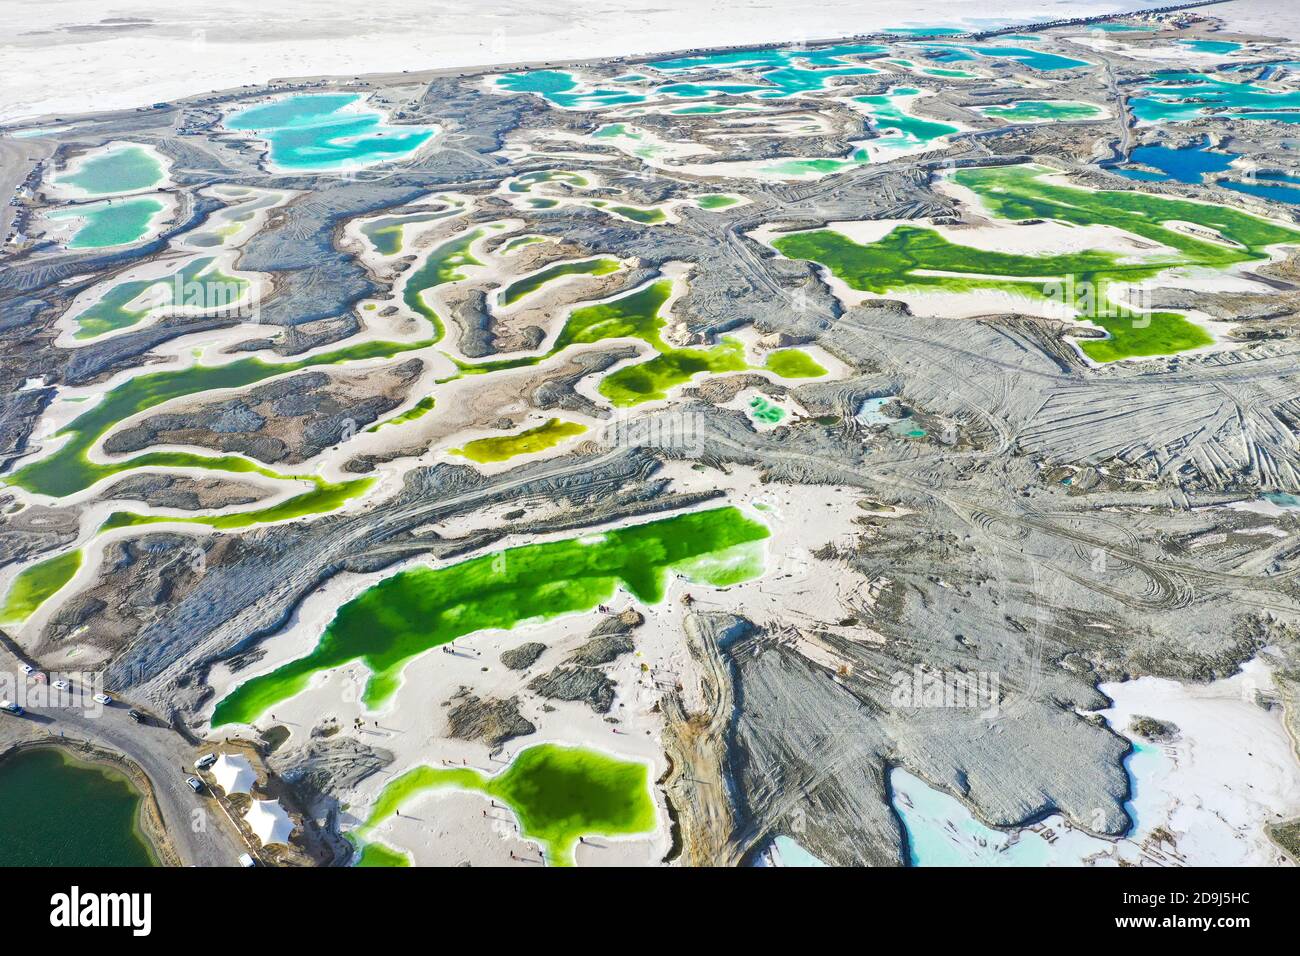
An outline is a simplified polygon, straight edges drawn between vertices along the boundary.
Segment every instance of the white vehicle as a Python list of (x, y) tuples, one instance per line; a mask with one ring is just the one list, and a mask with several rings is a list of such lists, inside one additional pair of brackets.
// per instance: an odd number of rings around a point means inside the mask
[(200, 757), (196, 762), (195, 767), (200, 770), (205, 770), (214, 764), (218, 758), (213, 752)]
[(250, 854), (244, 853), (239, 856), (238, 861), (240, 866), (246, 868), (254, 867), (258, 866), (257, 862)]
[(55, 689), (62, 690), (66, 690), (70, 688), (69, 682), (65, 680), (55, 680), (51, 686)]
[(93, 700), (97, 703), (104, 705), (111, 705), (114, 701), (108, 694), (98, 693), (93, 696)]
[(20, 666), (24, 674), (29, 675), (33, 674), (35, 672), (35, 668), (31, 665), (23, 662)]

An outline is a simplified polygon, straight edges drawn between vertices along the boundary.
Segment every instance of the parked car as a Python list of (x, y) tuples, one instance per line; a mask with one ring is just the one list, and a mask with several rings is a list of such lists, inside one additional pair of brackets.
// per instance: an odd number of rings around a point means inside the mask
[(258, 864), (255, 858), (247, 853), (239, 855), (238, 861), (240, 866), (245, 868), (256, 867)]
[(143, 713), (133, 708), (128, 711), (128, 715), (130, 718), (138, 723), (144, 724), (148, 723), (148, 717)]
[(204, 786), (201, 780), (192, 776), (187, 778), (186, 783), (196, 794), (202, 792)]
[(20, 666), (24, 674), (29, 675), (33, 674), (35, 672), (35, 668), (31, 665), (26, 663), (21, 663)]
[(212, 766), (218, 760), (217, 755), (213, 753), (209, 753), (200, 757), (196, 762), (196, 768), (200, 770), (205, 770)]
[(60, 679), (53, 682), (51, 686), (55, 689), (62, 690), (67, 690), (71, 687), (68, 681)]
[(21, 706), (6, 699), (7, 700), (0, 700), (0, 710), (18, 716), (22, 716), (25, 712)]
[(98, 693), (93, 696), (93, 700), (97, 703), (104, 705), (111, 705), (114, 701), (108, 694)]

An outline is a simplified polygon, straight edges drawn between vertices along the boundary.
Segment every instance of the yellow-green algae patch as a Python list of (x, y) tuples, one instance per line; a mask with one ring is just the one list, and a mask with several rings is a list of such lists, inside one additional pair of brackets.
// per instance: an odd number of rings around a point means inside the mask
[[(384, 703), (396, 690), (406, 663), (432, 648), (485, 629), (511, 629), (524, 622), (586, 611), (610, 600), (619, 586), (647, 605), (661, 600), (671, 574), (721, 588), (755, 576), (762, 570), (762, 542), (769, 530), (732, 506), (682, 515), (585, 537), (525, 545), (440, 568), (416, 567), (388, 577), (342, 606), (311, 653), (239, 685), (215, 706), (211, 726), (253, 722), (270, 707), (303, 691), (313, 675), (360, 659), (371, 672), (362, 700), (370, 708)], [(714, 564), (700, 563), (700, 558), (725, 552)]]
[(764, 367), (781, 377), (793, 379), (823, 377), (828, 371), (804, 351), (797, 349), (786, 349), (770, 353)]
[(581, 836), (615, 836), (653, 833), (658, 822), (650, 786), (650, 767), (643, 762), (622, 760), (592, 749), (541, 744), (522, 750), (505, 770), (491, 777), (471, 768), (415, 767), (390, 782), (381, 793), (356, 837), (364, 841), (373, 828), (395, 814), (402, 806), (427, 791), (444, 788), (472, 791), (506, 803), (519, 819), (521, 836), (542, 844), (548, 861), (554, 865), (572, 865), (574, 847)]
[(420, 419), (435, 407), (435, 397), (427, 396), (406, 411), (390, 419), (375, 424), (366, 429), (367, 432), (374, 432), (389, 425), (397, 425)]
[(504, 461), (516, 456), (544, 451), (571, 437), (581, 434), (587, 430), (585, 425), (553, 418), (543, 424), (516, 434), (490, 437), (471, 441), (461, 448), (451, 450), (452, 454), (460, 455), (478, 463), (488, 463)]

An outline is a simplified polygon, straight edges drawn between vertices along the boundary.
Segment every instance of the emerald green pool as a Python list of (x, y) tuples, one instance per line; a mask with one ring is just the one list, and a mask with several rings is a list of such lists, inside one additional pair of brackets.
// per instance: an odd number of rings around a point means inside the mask
[(252, 722), (272, 706), (305, 690), (313, 675), (360, 659), (371, 672), (362, 700), (369, 708), (383, 704), (397, 690), (405, 664), (432, 648), (485, 629), (510, 629), (524, 622), (586, 611), (608, 601), (621, 586), (645, 604), (661, 601), (671, 573), (720, 588), (753, 577), (761, 571), (761, 542), (770, 532), (731, 507), (682, 515), (585, 537), (522, 546), (441, 568), (418, 567), (390, 576), (341, 607), (310, 654), (240, 684), (215, 706), (211, 727)]
[[(358, 835), (361, 839), (406, 804), (430, 790), (449, 788), (477, 792), (505, 803), (519, 818), (521, 836), (541, 843), (551, 865), (572, 865), (574, 848), (580, 837), (645, 834), (655, 831), (657, 820), (650, 784), (650, 767), (643, 762), (622, 760), (591, 749), (541, 744), (522, 750), (503, 772), (490, 776), (470, 768), (416, 767), (391, 781), (380, 794)], [(393, 855), (394, 851), (384, 848), (381, 857)]]
[[(958, 170), (953, 181), (974, 191), (991, 215), (1008, 220), (1047, 219), (1079, 225), (1108, 225), (1160, 244), (1163, 248), (1135, 263), (1101, 248), (1062, 254), (1020, 255), (962, 246), (925, 227), (901, 225), (877, 241), (862, 245), (833, 230), (817, 230), (780, 237), (771, 244), (786, 257), (819, 262), (853, 289), (877, 293), (900, 289), (955, 291), (998, 289), (1040, 300), (1060, 300), (1064, 287), (1091, 289), (1092, 308), (1079, 315), (1107, 330), (1108, 339), (1081, 342), (1082, 351), (1096, 361), (1173, 353), (1210, 344), (1213, 340), (1204, 330), (1177, 313), (1153, 313), (1148, 316), (1122, 316), (1105, 307), (1107, 288), (1113, 283), (1135, 283), (1180, 265), (1222, 270), (1239, 263), (1265, 260), (1269, 245), (1300, 242), (1300, 232), (1228, 207), (1130, 191), (1093, 191), (1047, 181), (1048, 169), (1028, 165)], [(1228, 243), (1171, 228), (1170, 221), (1189, 222), (1222, 235)]]
[(0, 624), (14, 624), (23, 622), (42, 604), (68, 583), (80, 568), (83, 558), (81, 550), (74, 550), (39, 562), (25, 569), (15, 578), (0, 609)]
[(104, 866), (111, 867), (142, 867), (156, 865), (152, 850), (140, 830), (139, 822), (142, 798), (125, 775), (104, 766), (77, 761), (58, 749), (23, 750), (0, 761), (0, 867)]
[(667, 221), (667, 217), (663, 210), (651, 207), (639, 207), (623, 204), (613, 204), (600, 200), (591, 200), (590, 205), (595, 208), (610, 212), (634, 222), (647, 225), (658, 225)]
[(428, 320), (434, 329), (433, 342), (440, 340), (445, 332), (442, 322), (426, 299), (425, 294), (437, 286), (466, 278), (461, 267), (483, 265), (471, 253), (471, 246), (485, 234), (482, 230), (476, 229), (448, 241), (431, 250), (423, 262), (410, 276), (405, 284), (402, 296), (403, 302), (410, 310)]
[(761, 396), (754, 396), (749, 403), (750, 411), (755, 420), (769, 424), (777, 424), (785, 417), (785, 410)]
[[(700, 348), (675, 348), (663, 340), (661, 333), (667, 322), (662, 312), (673, 292), (673, 280), (660, 279), (613, 299), (573, 310), (549, 352), (542, 356), (497, 360), (478, 364), (458, 363), (464, 372), (476, 374), (537, 364), (574, 344), (588, 344), (612, 338), (638, 338), (653, 346), (658, 354), (643, 362), (625, 366), (606, 376), (596, 390), (617, 407), (629, 407), (667, 397), (668, 391), (702, 373), (716, 374), (749, 369), (742, 342), (726, 337), (717, 345)], [(798, 358), (792, 349), (770, 355), (766, 368), (785, 377), (813, 377), (826, 372), (806, 355)]]

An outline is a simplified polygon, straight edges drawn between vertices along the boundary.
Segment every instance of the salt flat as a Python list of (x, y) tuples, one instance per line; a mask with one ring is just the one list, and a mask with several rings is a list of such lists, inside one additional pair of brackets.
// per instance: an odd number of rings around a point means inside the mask
[(908, 25), (977, 27), (1058, 17), (1100, 15), (1140, 9), (1144, 4), (1130, 0), (1079, 0), (1068, 5), (1030, 0), (951, 0), (935, 21), (917, 21), (918, 5), (901, 0), (826, 0), (811, 6), (759, 0), (676, 0), (652, 3), (629, 0), (557, 0), (544, 6), (520, 0), (488, 0), (470, 5), (392, 0), (358, 18), (356, 3), (339, 0), (286, 0), (271, 7), (256, 0), (181, 5), (155, 0), (69, 0), (55, 4), (39, 0), (8, 0), (0, 9), (0, 122), (52, 115), (128, 108), (277, 78), (459, 68), (474, 66), (635, 55), (710, 46), (799, 41), (855, 35)]

